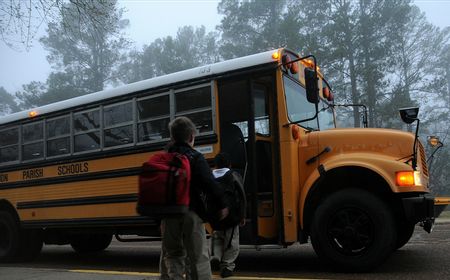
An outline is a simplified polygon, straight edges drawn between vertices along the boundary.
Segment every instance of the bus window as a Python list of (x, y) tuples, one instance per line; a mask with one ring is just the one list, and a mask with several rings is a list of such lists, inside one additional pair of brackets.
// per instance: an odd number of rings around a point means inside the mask
[[(315, 114), (315, 105), (307, 101), (305, 89), (297, 82), (286, 76), (284, 76), (285, 97), (288, 110), (288, 116), (290, 121), (294, 122), (305, 119), (312, 118)], [(318, 110), (318, 119), (314, 119), (300, 123), (298, 124), (308, 129), (319, 130), (325, 130), (335, 128), (334, 114), (333, 110), (326, 101), (319, 99)]]
[(334, 112), (331, 106), (324, 101), (322, 99), (319, 103), (319, 112), (318, 117), (320, 130), (325, 130), (335, 128), (335, 125)]
[(69, 115), (64, 117), (55, 119), (47, 120), (46, 122), (47, 144), (47, 156), (50, 157), (68, 154), (70, 153), (70, 119)]
[[(288, 113), (289, 120), (293, 122), (313, 117), (315, 114), (315, 105), (307, 101), (306, 96), (306, 91), (301, 85), (290, 78), (284, 75), (284, 81), (285, 95)], [(306, 122), (299, 123), (299, 125), (312, 129), (317, 130), (318, 128), (317, 120), (314, 119)]]
[(200, 134), (209, 132), (213, 131), (212, 120), (212, 107), (211, 86), (208, 84), (207, 86), (181, 91), (175, 93), (175, 112), (176, 116), (185, 116), (191, 119), (195, 124)]
[(99, 109), (86, 112), (74, 113), (74, 134), (75, 132), (74, 141), (74, 152), (81, 152), (99, 149), (100, 147), (100, 120)]
[(266, 87), (262, 84), (254, 84), (253, 89), (254, 93), (255, 127), (255, 132), (260, 135), (269, 136), (270, 134), (270, 129), (268, 103), (266, 99), (267, 97), (267, 91)]
[(126, 102), (128, 103), (116, 104), (109, 106), (105, 106), (103, 110), (104, 130), (104, 147), (110, 147), (134, 143), (133, 128), (133, 107), (131, 102)]
[(28, 124), (22, 127), (22, 137), (23, 141), (22, 150), (22, 160), (31, 160), (36, 159), (43, 158), (43, 152), (44, 148), (43, 141), (43, 123), (41, 120), (40, 122)]
[[(221, 104), (227, 104), (221, 107), (221, 120), (225, 123), (229, 122), (239, 127), (242, 132), (244, 138), (247, 140), (248, 136), (248, 100), (246, 91), (247, 87), (246, 81), (237, 81), (230, 83), (221, 84), (221, 91), (228, 93), (225, 95), (221, 96)], [(264, 83), (255, 82), (253, 85), (255, 128), (255, 132), (260, 135), (269, 136), (270, 132), (269, 113), (267, 97), (267, 89)], [(268, 78), (261, 78), (261, 81), (263, 81)]]
[(138, 142), (155, 141), (166, 139), (170, 138), (168, 127), (170, 120), (170, 97), (168, 93), (159, 96), (142, 99), (138, 100), (137, 105), (138, 127)]
[(0, 135), (3, 135), (0, 139), (0, 164), (3, 163), (18, 161), (19, 159), (19, 151), (18, 147), (19, 139), (19, 131), (17, 127), (16, 128), (12, 128), (3, 130), (0, 131)]

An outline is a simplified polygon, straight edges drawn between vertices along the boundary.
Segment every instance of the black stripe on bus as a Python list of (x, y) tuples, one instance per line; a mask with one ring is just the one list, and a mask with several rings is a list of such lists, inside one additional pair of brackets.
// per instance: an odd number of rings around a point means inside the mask
[(17, 203), (17, 209), (24, 209), (47, 208), (58, 207), (86, 205), (101, 204), (122, 203), (133, 202), (137, 202), (137, 194), (132, 194), (118, 195), (102, 196), (90, 197), (74, 198), (47, 200), (36, 201), (22, 202)]
[[(136, 167), (132, 168), (111, 170), (96, 172), (92, 172), (84, 174), (79, 174), (63, 176), (31, 180), (0, 184), (0, 190), (19, 188), (32, 187), (37, 186), (68, 183), (103, 179), (123, 177), (130, 176), (136, 176), (141, 173), (142, 167)], [(207, 159), (208, 164), (212, 167), (213, 165), (213, 159)]]
[(118, 228), (124, 226), (130, 227), (131, 226), (135, 226), (139, 227), (144, 226), (159, 226), (159, 220), (141, 216), (130, 216), (132, 217), (96, 218), (65, 219), (46, 220), (28, 221), (22, 221), (20, 225), (24, 228), (70, 228), (93, 227), (111, 227)]
[(56, 177), (40, 179), (16, 182), (4, 184), (0, 184), (0, 190), (6, 189), (17, 188), (22, 188), (26, 187), (47, 185), (56, 184), (68, 183), (73, 182), (93, 180), (113, 178), (137, 175), (141, 172), (141, 167), (134, 167), (136, 168), (131, 168), (116, 170), (110, 170), (98, 172), (95, 172), (84, 174), (65, 176)]

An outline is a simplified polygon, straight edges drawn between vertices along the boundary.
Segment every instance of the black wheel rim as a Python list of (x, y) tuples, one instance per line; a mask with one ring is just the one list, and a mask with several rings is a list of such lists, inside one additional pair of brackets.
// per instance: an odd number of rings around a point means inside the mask
[(374, 223), (370, 216), (366, 212), (361, 209), (353, 207), (349, 207), (340, 209), (333, 214), (328, 221), (326, 231), (328, 240), (335, 250), (344, 255), (349, 256), (356, 256), (364, 254), (372, 244), (374, 239)]

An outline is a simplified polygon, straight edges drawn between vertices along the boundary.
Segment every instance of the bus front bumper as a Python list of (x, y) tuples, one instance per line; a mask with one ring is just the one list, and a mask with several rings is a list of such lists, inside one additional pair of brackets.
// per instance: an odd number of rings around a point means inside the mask
[(435, 199), (432, 195), (428, 194), (422, 194), (417, 196), (411, 197), (402, 198), (403, 206), (405, 215), (407, 220), (415, 224), (420, 222), (426, 232), (430, 233), (432, 231), (434, 223), (435, 215)]

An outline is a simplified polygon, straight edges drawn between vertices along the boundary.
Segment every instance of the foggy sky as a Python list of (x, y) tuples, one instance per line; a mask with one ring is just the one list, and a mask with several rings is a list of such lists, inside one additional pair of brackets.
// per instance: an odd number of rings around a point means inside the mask
[[(175, 36), (179, 27), (189, 25), (196, 27), (205, 26), (207, 32), (213, 31), (220, 22), (222, 16), (217, 14), (217, 8), (218, 0), (168, 0), (164, 1), (158, 0), (147, 1), (139, 0), (124, 0), (118, 2), (129, 11), (124, 13), (123, 18), (130, 20), (130, 25), (125, 31), (129, 38), (136, 43), (136, 47), (140, 50), (143, 44), (149, 44), (158, 38), (169, 36)], [(52, 70), (45, 57), (47, 54), (38, 41), (34, 42), (32, 50), (27, 51), (16, 51), (9, 48), (0, 40), (0, 87), (4, 87), (9, 93), (13, 94), (17, 91), (22, 89), (22, 85), (34, 81), (40, 81), (44, 82)], [(450, 0), (417, 0), (413, 2), (424, 12), (431, 23), (442, 28), (450, 25)], [(45, 27), (41, 27), (41, 36), (45, 34)]]

